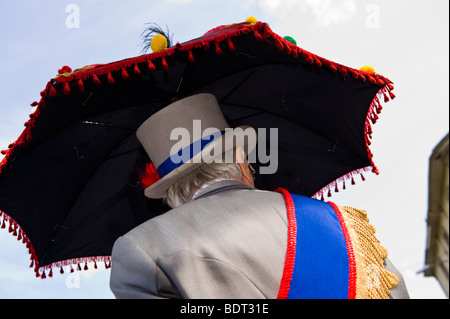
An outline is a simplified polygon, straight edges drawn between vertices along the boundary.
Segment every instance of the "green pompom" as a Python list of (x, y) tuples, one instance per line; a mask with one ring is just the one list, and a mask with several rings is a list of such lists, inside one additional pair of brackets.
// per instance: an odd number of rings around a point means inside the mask
[(295, 39), (290, 36), (284, 36), (283, 38), (288, 41), (294, 44), (295, 45), (297, 45), (297, 43)]

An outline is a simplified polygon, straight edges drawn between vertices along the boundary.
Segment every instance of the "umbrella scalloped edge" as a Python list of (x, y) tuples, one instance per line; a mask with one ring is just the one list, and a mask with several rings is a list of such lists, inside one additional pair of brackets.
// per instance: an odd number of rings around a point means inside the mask
[(97, 263), (103, 262), (105, 270), (111, 267), (111, 256), (103, 256), (83, 257), (64, 260), (43, 266), (39, 266), (39, 262), (33, 246), (25, 232), (13, 218), (4, 212), (0, 210), (0, 229), (8, 229), (9, 232), (25, 245), (30, 255), (31, 262), (29, 268), (34, 268), (34, 271), (37, 278), (45, 279), (45, 278), (53, 276), (53, 268), (58, 268), (60, 274), (64, 274), (65, 270), (73, 273), (74, 271), (89, 270), (88, 263), (91, 263), (94, 269), (98, 269)]
[[(364, 131), (367, 153), (370, 160), (370, 166), (348, 173), (322, 188), (313, 197), (323, 199), (325, 192), (331, 197), (331, 189), (338, 191), (338, 183), (342, 182), (345, 190), (345, 180), (351, 180), (354, 184), (354, 176), (359, 174), (364, 181), (363, 172), (370, 171), (378, 174), (378, 170), (372, 160), (372, 154), (369, 147), (372, 136), (372, 124), (375, 124), (382, 109), (380, 98), (384, 98), (385, 102), (395, 98), (393, 91), (393, 82), (379, 74), (356, 69), (328, 60), (305, 50), (281, 37), (272, 31), (267, 23), (261, 22), (254, 23), (246, 22), (220, 26), (209, 31), (203, 36), (190, 42), (182, 44), (178, 43), (170, 48), (160, 51), (106, 64), (98, 64), (86, 66), (72, 71), (71, 67), (65, 66), (58, 70), (58, 75), (47, 83), (46, 87), (40, 94), (41, 98), (39, 102), (35, 101), (30, 104), (37, 109), (31, 114), (28, 121), (24, 124), (25, 128), (17, 140), (9, 145), (8, 149), (0, 151), (5, 156), (0, 164), (0, 175), (13, 159), (16, 150), (23, 147), (32, 141), (33, 129), (41, 110), (45, 108), (46, 100), (53, 98), (59, 94), (69, 95), (75, 93), (84, 93), (84, 87), (85, 81), (92, 81), (93, 85), (107, 84), (113, 84), (118, 76), (125, 80), (138, 75), (145, 69), (151, 72), (161, 68), (168, 69), (171, 61), (166, 59), (174, 54), (185, 54), (189, 62), (195, 61), (195, 50), (213, 50), (217, 55), (235, 51), (237, 47), (235, 38), (243, 34), (252, 34), (257, 41), (265, 41), (275, 46), (279, 51), (291, 56), (299, 63), (306, 63), (321, 68), (326, 68), (341, 75), (344, 79), (350, 76), (357, 80), (364, 82), (368, 81), (373, 85), (377, 85), (380, 89), (370, 105), (366, 118)], [(88, 269), (87, 263), (93, 262), (96, 269), (96, 262), (104, 262), (107, 269), (111, 264), (110, 256), (85, 257), (66, 260), (40, 267), (33, 247), (28, 237), (16, 221), (4, 212), (0, 210), (0, 218), (1, 228), (6, 228), (26, 245), (31, 256), (31, 265), (34, 269), (37, 277), (45, 278), (52, 276), (52, 268), (59, 267), (62, 274), (64, 272), (63, 267), (68, 265), (73, 272), (73, 265), (77, 265), (77, 270)], [(80, 266), (84, 263), (84, 267)]]
[(342, 184), (342, 189), (345, 190), (346, 186), (345, 182), (350, 180), (353, 186), (355, 182), (354, 176), (360, 175), (362, 181), (365, 181), (364, 172), (372, 172), (378, 175), (379, 173), (378, 169), (373, 161), (373, 155), (370, 149), (372, 134), (372, 126), (376, 123), (383, 108), (380, 99), (383, 98), (385, 103), (396, 96), (392, 93), (393, 87), (390, 83), (380, 89), (372, 101), (366, 116), (364, 131), (365, 135), (365, 141), (367, 153), (370, 161), (370, 165), (350, 172), (338, 178), (315, 193), (312, 197), (324, 201), (324, 194), (327, 194), (327, 197), (332, 197), (332, 189), (335, 193), (339, 192), (339, 184)]

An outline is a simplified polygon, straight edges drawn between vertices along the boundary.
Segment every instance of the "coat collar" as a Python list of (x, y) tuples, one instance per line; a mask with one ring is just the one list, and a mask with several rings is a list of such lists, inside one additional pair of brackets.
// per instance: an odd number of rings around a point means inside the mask
[(195, 193), (192, 200), (194, 200), (207, 196), (230, 189), (255, 189), (239, 181), (226, 179), (228, 180), (224, 180), (214, 181), (215, 182), (209, 184)]

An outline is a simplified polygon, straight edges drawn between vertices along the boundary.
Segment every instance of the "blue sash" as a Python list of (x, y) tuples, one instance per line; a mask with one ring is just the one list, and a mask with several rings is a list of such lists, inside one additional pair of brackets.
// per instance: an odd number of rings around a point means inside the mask
[[(290, 215), (288, 206), (288, 216), (290, 224), (287, 259), (285, 265), (284, 277), (281, 284), (279, 297), (291, 299), (345, 299), (353, 297), (354, 274), (351, 267), (353, 254), (348, 252), (349, 237), (338, 208), (333, 204), (327, 203), (300, 195), (290, 194), (283, 190), (287, 204), (290, 200), (295, 210), (295, 214), (292, 210)], [(280, 291), (284, 290), (284, 296)]]

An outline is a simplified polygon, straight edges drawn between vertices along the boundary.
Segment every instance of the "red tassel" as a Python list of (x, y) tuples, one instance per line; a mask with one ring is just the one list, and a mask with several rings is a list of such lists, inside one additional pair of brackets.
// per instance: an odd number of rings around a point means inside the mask
[(189, 49), (188, 54), (188, 58), (189, 62), (194, 62), (194, 57), (191, 49), (190, 51)]
[(292, 50), (289, 45), (285, 45), (285, 50), (287, 54), (291, 54)]
[(153, 64), (151, 60), (148, 60), (148, 66), (149, 70), (155, 70), (156, 68), (154, 64)]
[(328, 197), (332, 197), (331, 191), (329, 188), (328, 193)]
[(384, 95), (384, 101), (385, 103), (389, 101), (389, 98), (387, 94), (385, 92)]
[(111, 72), (110, 71), (107, 75), (107, 79), (108, 83), (112, 84), (116, 82), (115, 81), (113, 77)]
[(135, 75), (139, 75), (141, 73), (139, 68), (137, 64), (135, 64), (133, 72)]
[(68, 82), (65, 82), (64, 85), (64, 93), (65, 95), (69, 95), (70, 93), (70, 87)]
[(384, 86), (386, 83), (380, 78), (377, 79), (377, 84), (380, 86)]
[(234, 50), (235, 52), (235, 47), (232, 41), (231, 42), (231, 38), (228, 38), (227, 41), (229, 49), (229, 50), (233, 52)]
[(376, 84), (377, 82), (375, 78), (373, 76), (369, 75), (368, 77), (371, 84)]
[(359, 75), (359, 74), (356, 70), (350, 69), (350, 72), (352, 76), (356, 79), (358, 79)]
[(64, 274), (64, 271), (62, 265), (60, 268), (60, 274)]
[(309, 52), (304, 51), (303, 53), (302, 51), (302, 55), (305, 60), (309, 63), (312, 64), (314, 63), (314, 59), (312, 58), (311, 54), (307, 53)]
[(352, 176), (351, 183), (353, 185), (355, 185), (355, 182), (353, 177)]
[(43, 270), (41, 275), (41, 279), (45, 279), (46, 278), (45, 271), (46, 270)]
[(86, 271), (88, 270), (88, 266), (86, 261), (84, 268), (85, 272)]
[(77, 83), (78, 87), (82, 93), (83, 91), (84, 93), (84, 84), (82, 80), (80, 78)]
[(272, 33), (270, 29), (267, 25), (264, 25), (263, 38), (266, 39), (272, 35)]
[(219, 42), (217, 41), (215, 41), (215, 50), (217, 54), (222, 54), (223, 52), (219, 45)]
[(339, 69), (338, 67), (339, 71), (343, 77), (347, 76), (347, 69), (344, 67), (339, 67)]
[(297, 48), (293, 48), (291, 51), (291, 53), (295, 59), (296, 58), (298, 57), (298, 53)]
[(243, 34), (247, 34), (251, 32), (251, 29), (247, 26), (243, 27), (242, 27), (241, 31)]
[(73, 273), (74, 271), (73, 267), (72, 266), (71, 264), (70, 267), (70, 273)]
[(122, 73), (122, 78), (124, 79), (128, 79), (129, 77), (129, 75), (126, 69), (127, 68), (122, 68), (122, 72), (121, 75)]
[(322, 192), (321, 199), (321, 201), (324, 201), (324, 197)]
[(335, 187), (335, 192), (338, 193), (339, 192), (338, 185), (336, 182)]
[(81, 271), (82, 270), (81, 267), (80, 263), (78, 263), (77, 268), (78, 271)]
[(38, 106), (38, 102), (36, 101), (33, 102), (29, 105), (33, 107)]
[(19, 233), (17, 239), (19, 242), (22, 238), (22, 230), (19, 230)]
[(372, 119), (373, 123), (374, 124), (375, 124), (379, 118), (377, 114), (373, 114), (373, 121)]
[(210, 43), (211, 42), (203, 42), (202, 45), (203, 49), (206, 51), (209, 49)]
[(359, 74), (359, 76), (364, 83), (366, 81), (366, 77), (362, 74)]
[(94, 263), (94, 269), (97, 269), (97, 264), (95, 260)]
[(361, 176), (362, 181), (365, 181), (365, 178), (363, 174), (362, 173), (360, 174)]
[(49, 277), (53, 277), (52, 268), (50, 268), (50, 271), (48, 275)]
[(56, 89), (52, 86), (50, 86), (49, 93), (49, 94), (51, 97), (55, 97), (57, 94)]
[(393, 92), (389, 91), (390, 98), (393, 100), (393, 98), (394, 100), (396, 96), (395, 95)]
[(346, 188), (345, 181), (343, 181), (343, 190), (347, 189)]
[(313, 56), (314, 63), (320, 68), (322, 66), (322, 62), (320, 62), (320, 61), (317, 57)]
[(263, 38), (261, 34), (256, 30), (254, 30), (254, 35), (257, 41), (261, 41)]
[(34, 264), (34, 260), (32, 258), (29, 268), (33, 268)]
[(93, 74), (92, 80), (93, 78), (93, 83), (96, 85), (100, 85), (101, 83), (97, 75), (95, 74)]
[(391, 92), (394, 88), (394, 86), (390, 83), (387, 84), (387, 85), (390, 91), (391, 89)]
[(167, 62), (165, 58), (166, 57), (162, 57), (162, 60), (161, 60), (163, 68), (165, 69), (169, 69), (167, 68), (169, 67)]
[[(282, 51), (284, 49), (284, 45), (283, 44), (278, 38), (274, 37), (273, 39), (274, 43), (278, 50)], [(311, 61), (310, 63), (312, 63)]]
[(368, 125), (367, 127), (367, 131), (369, 135), (373, 135), (371, 134), (373, 133), (371, 125)]
[(28, 131), (25, 137), (26, 142), (30, 142), (32, 139), (31, 133)]

